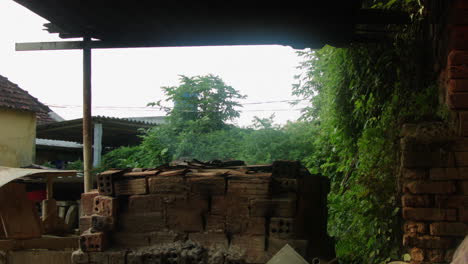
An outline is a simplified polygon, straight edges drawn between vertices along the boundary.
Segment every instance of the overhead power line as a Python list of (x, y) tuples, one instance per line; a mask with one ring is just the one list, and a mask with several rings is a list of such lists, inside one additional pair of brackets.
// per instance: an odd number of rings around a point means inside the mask
[[(149, 109), (153, 109), (152, 107), (144, 106), (93, 106), (93, 108), (98, 109)], [(240, 104), (242, 105), (248, 105), (263, 104), (280, 103), (284, 103), (288, 102), (289, 103), (296, 102), (307, 101), (307, 99), (300, 99), (294, 100), (281, 100), (273, 101), (253, 102), (248, 102)], [(81, 105), (64, 105), (50, 104), (46, 104), (47, 106), (57, 108), (80, 108), (83, 106)]]

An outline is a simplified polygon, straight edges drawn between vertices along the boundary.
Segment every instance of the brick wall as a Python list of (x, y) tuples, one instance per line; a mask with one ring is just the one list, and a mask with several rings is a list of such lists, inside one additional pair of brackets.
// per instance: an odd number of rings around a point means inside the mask
[[(401, 142), (401, 176), (402, 196), (401, 200), (404, 225), (403, 245), (411, 257), (411, 263), (415, 264), (424, 263), (449, 263), (456, 248), (468, 233), (468, 18), (468, 0), (453, 0), (438, 8), (429, 9), (432, 20), (438, 22), (432, 25), (437, 61), (438, 71), (440, 71), (441, 99), (449, 108), (451, 119), (450, 125), (436, 122), (404, 125)], [(436, 1), (426, 1), (436, 3), (441, 3)], [(436, 13), (438, 20), (434, 20)]]
[(131, 171), (125, 170), (109, 170), (98, 175), (98, 190), (83, 194), (81, 199), (82, 213), (80, 220), (80, 250), (73, 254), (73, 263), (113, 263), (110, 259), (125, 260), (130, 263), (186, 263), (264, 263), (283, 246), (288, 243), (307, 259), (318, 257), (324, 259), (332, 259), (334, 251), (333, 245), (326, 233), (327, 214), (326, 201), (329, 185), (327, 178), (311, 174), (297, 162), (287, 161), (276, 161), (272, 165), (252, 166), (241, 166), (233, 168), (200, 168), (189, 166), (166, 167), (161, 169)]

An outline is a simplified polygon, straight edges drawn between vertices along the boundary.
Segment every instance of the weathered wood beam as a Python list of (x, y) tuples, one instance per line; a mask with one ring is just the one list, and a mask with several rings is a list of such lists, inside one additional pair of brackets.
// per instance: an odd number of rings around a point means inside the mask
[(128, 42), (101, 41), (91, 41), (87, 43), (81, 41), (58, 41), (54, 42), (35, 42), (15, 43), (15, 51), (29, 51), (52, 50), (72, 50), (88, 48), (93, 49), (132, 48), (139, 48), (162, 47), (181, 47), (184, 45), (167, 44), (167, 42), (164, 42), (165, 44), (154, 42), (137, 42), (139, 41), (132, 42), (128, 41)]

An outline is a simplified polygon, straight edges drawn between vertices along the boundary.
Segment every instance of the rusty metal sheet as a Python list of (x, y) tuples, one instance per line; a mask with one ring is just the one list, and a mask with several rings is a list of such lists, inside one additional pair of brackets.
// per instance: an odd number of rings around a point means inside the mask
[(75, 176), (78, 171), (72, 170), (57, 170), (35, 169), (30, 169), (16, 168), (6, 167), (0, 166), (0, 187), (16, 179), (27, 177), (45, 177), (50, 176), (54, 177), (65, 176)]

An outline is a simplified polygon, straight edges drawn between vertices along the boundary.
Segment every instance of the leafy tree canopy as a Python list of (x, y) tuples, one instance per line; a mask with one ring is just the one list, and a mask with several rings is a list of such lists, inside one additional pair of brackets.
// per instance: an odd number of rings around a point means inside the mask
[(220, 77), (211, 75), (189, 77), (181, 75), (180, 80), (181, 84), (177, 86), (162, 87), (167, 99), (164, 101), (173, 103), (173, 107), (164, 106), (161, 100), (157, 102), (148, 104), (150, 105), (157, 106), (166, 111), (168, 120), (176, 130), (183, 130), (188, 127), (196, 128), (199, 132), (207, 132), (222, 129), (227, 127), (227, 122), (231, 121), (240, 116), (240, 112), (236, 108), (242, 106), (237, 100), (246, 98), (246, 96), (240, 94), (239, 91), (228, 85), (220, 78)]

